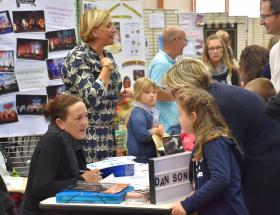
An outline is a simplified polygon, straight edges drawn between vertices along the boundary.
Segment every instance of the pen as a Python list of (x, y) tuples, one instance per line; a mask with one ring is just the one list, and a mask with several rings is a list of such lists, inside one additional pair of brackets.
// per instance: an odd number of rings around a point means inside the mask
[(87, 171), (88, 170), (78, 170), (79, 173), (83, 173)]
[[(83, 173), (87, 171), (91, 171), (89, 170), (79, 170), (78, 169), (79, 173)], [(100, 172), (101, 175), (105, 173), (101, 172)]]

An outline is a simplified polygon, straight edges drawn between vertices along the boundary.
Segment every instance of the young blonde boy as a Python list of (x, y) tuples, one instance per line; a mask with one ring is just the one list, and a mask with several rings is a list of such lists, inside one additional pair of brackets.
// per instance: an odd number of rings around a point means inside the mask
[(245, 87), (247, 90), (251, 91), (256, 94), (263, 98), (266, 103), (267, 101), (270, 97), (275, 95), (276, 93), (276, 91), (272, 83), (269, 79), (263, 78), (258, 78), (249, 82)]

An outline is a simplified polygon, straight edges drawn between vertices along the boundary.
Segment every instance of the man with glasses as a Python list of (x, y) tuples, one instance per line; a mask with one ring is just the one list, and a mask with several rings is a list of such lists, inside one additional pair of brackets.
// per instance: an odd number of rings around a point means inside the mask
[[(269, 34), (273, 34), (280, 35), (280, 0), (261, 0), (261, 5), (260, 16), (261, 20), (260, 24), (265, 26), (264, 27), (266, 28), (266, 32)], [(278, 93), (280, 89), (280, 41), (273, 46), (273, 47), (270, 52), (270, 60), (271, 76), (271, 80)]]
[(152, 79), (157, 84), (158, 88), (158, 101), (156, 106), (160, 112), (159, 119), (160, 124), (163, 124), (166, 132), (172, 134), (176, 134), (180, 133), (180, 128), (178, 120), (179, 116), (179, 112), (173, 97), (169, 92), (161, 88), (161, 81), (164, 75), (175, 63), (175, 58), (180, 55), (182, 55), (184, 47), (187, 45), (187, 41), (185, 33), (183, 29), (177, 26), (169, 26), (164, 30), (162, 35), (163, 45), (163, 50), (159, 50), (151, 62), (148, 71), (148, 77)]

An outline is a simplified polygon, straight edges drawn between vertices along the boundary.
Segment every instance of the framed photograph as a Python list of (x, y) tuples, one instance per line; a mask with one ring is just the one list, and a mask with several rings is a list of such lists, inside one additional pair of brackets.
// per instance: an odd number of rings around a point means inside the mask
[(14, 31), (15, 33), (30, 32), (45, 32), (45, 20), (44, 11), (42, 10), (39, 10), (35, 11), (14, 11), (12, 12), (13, 16), (13, 23)]
[(35, 39), (31, 39), (17, 38), (17, 59), (23, 59), (36, 60), (40, 60), (42, 61), (48, 58), (48, 40)]
[(62, 94), (64, 91), (65, 93), (65, 86), (63, 85), (57, 85), (53, 86), (49, 86), (46, 88), (48, 97), (48, 100), (54, 99), (58, 96)]
[(85, 12), (92, 9), (96, 9), (97, 7), (95, 2), (83, 2), (83, 12)]
[(43, 105), (47, 103), (47, 96), (45, 95), (16, 95), (16, 104), (18, 115), (40, 115), (44, 114), (42, 112)]
[(168, 155), (177, 153), (184, 152), (184, 148), (183, 147), (181, 138), (179, 133), (179, 135), (174, 135), (163, 137), (162, 138), (165, 154)]
[(8, 50), (10, 51), (0, 51), (0, 73), (3, 72), (14, 72), (14, 51)]
[(17, 116), (15, 101), (9, 101), (11, 102), (1, 103), (0, 104), (0, 125), (5, 124), (11, 123), (18, 122), (18, 114)]
[(62, 67), (64, 60), (64, 58), (55, 58), (53, 59), (48, 59), (46, 60), (48, 72), (49, 79), (51, 80), (55, 79), (59, 79), (63, 78), (61, 76)]
[(36, 7), (36, 3), (35, 5), (36, 0), (16, 0), (16, 4), (18, 8), (22, 5), (20, 4), (30, 4), (30, 6), (32, 6)]
[(0, 73), (0, 95), (2, 95), (10, 93), (18, 92), (19, 90), (18, 84), (16, 78), (15, 73)]
[(144, 70), (133, 70), (133, 79), (135, 82), (138, 78), (146, 76), (145, 75), (145, 74)]
[(5, 34), (13, 32), (12, 22), (11, 21), (10, 16), (8, 11), (0, 11), (0, 35), (3, 34)]
[(53, 31), (47, 32), (45, 34), (47, 40), (48, 38), (49, 42), (49, 51), (51, 52), (60, 51), (64, 51), (73, 49), (77, 44), (75, 32), (75, 29), (68, 29), (66, 30)]

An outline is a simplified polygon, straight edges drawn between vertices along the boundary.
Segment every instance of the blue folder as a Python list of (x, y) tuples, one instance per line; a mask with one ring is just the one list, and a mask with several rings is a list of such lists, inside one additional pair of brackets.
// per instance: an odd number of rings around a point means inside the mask
[(126, 193), (131, 191), (133, 190), (133, 186), (129, 186), (120, 192), (114, 194), (110, 194), (97, 192), (88, 191), (74, 190), (65, 190), (56, 194), (56, 202), (59, 203), (85, 203), (106, 204), (118, 204), (124, 201)]

